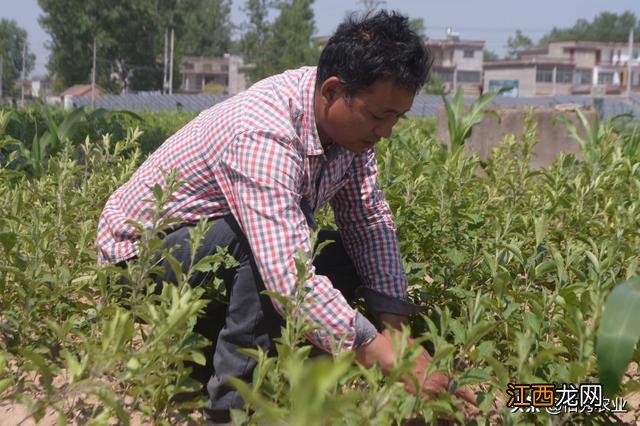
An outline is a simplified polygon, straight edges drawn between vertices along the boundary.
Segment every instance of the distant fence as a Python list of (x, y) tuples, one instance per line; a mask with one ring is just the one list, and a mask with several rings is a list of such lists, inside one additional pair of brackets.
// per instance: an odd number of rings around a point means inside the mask
[[(198, 112), (206, 109), (228, 98), (228, 96), (207, 94), (143, 95), (129, 94), (125, 95), (108, 95), (96, 97), (95, 106), (106, 109), (139, 110), (157, 110), (161, 111), (176, 110)], [(492, 104), (497, 107), (504, 107), (553, 106), (563, 104), (575, 104), (594, 107), (601, 117), (606, 119), (620, 114), (629, 113), (633, 115), (635, 119), (640, 119), (640, 94), (634, 94), (630, 97), (615, 97), (595, 98), (587, 96), (562, 96), (540, 97), (497, 97)], [(437, 117), (443, 102), (439, 96), (431, 95), (417, 95), (409, 114), (413, 116), (424, 116)], [(90, 97), (79, 97), (72, 100), (73, 106), (90, 106), (91, 102)], [(475, 98), (467, 98), (465, 103), (470, 104)]]

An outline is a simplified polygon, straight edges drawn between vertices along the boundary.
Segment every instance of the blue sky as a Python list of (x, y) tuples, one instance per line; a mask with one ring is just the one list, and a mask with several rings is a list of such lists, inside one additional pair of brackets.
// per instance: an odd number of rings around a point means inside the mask
[[(446, 27), (450, 26), (464, 38), (468, 39), (485, 40), (487, 49), (503, 54), (508, 37), (514, 33), (516, 29), (520, 29), (535, 41), (554, 27), (570, 27), (580, 18), (591, 20), (599, 13), (605, 11), (620, 13), (629, 10), (640, 16), (640, 0), (450, 0), (386, 0), (386, 8), (398, 10), (412, 17), (420, 17), (424, 19), (429, 37), (443, 39)], [(48, 54), (45, 46), (48, 36), (39, 25), (38, 18), (42, 12), (36, 0), (0, 0), (0, 18), (14, 19), (23, 28), (28, 31), (31, 50), (36, 54), (37, 60), (35, 74), (44, 74)], [(314, 10), (317, 35), (329, 35), (349, 11), (357, 10), (362, 6), (355, 0), (314, 0)], [(232, 19), (234, 23), (239, 24), (245, 19), (240, 8), (245, 0), (234, 0)]]

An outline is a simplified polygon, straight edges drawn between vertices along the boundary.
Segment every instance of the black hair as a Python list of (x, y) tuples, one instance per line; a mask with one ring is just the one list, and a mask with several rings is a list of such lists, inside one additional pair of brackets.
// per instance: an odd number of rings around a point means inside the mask
[(396, 12), (388, 12), (383, 10), (374, 14), (360, 15), (352, 14), (339, 26), (323, 50), (318, 63), (316, 84), (318, 88), (327, 79), (332, 76), (340, 78), (345, 94), (350, 97), (380, 80), (391, 79), (394, 83), (416, 93), (426, 81), (432, 61), (432, 56), (424, 41), (410, 26), (408, 18)]

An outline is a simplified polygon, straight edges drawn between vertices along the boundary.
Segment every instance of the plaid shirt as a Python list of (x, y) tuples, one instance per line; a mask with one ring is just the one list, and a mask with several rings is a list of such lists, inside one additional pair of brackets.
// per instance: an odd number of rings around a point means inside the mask
[[(311, 254), (309, 226), (301, 205), (307, 204), (314, 212), (327, 202), (331, 204), (345, 247), (353, 260), (364, 285), (394, 299), (407, 300), (407, 282), (397, 244), (395, 229), (390, 210), (376, 181), (377, 165), (373, 149), (356, 154), (334, 145), (331, 155), (322, 148), (315, 124), (313, 103), (316, 67), (304, 67), (265, 79), (244, 92), (205, 111), (167, 140), (141, 165), (128, 182), (114, 192), (107, 202), (99, 221), (97, 241), (100, 264), (115, 263), (136, 256), (139, 234), (127, 221), (132, 220), (150, 228), (154, 184), (165, 185), (161, 171), (176, 169), (183, 184), (172, 196), (163, 213), (164, 217), (176, 217), (187, 223), (233, 214), (248, 240), (266, 289), (284, 295), (292, 295), (296, 282), (294, 255), (299, 248)], [(352, 349), (356, 340), (355, 311), (325, 276), (316, 275), (310, 265), (309, 298), (304, 307), (306, 315), (317, 327), (309, 337), (318, 346), (331, 351), (332, 343), (342, 341), (342, 350)], [(282, 314), (282, 306), (274, 300), (274, 306)]]

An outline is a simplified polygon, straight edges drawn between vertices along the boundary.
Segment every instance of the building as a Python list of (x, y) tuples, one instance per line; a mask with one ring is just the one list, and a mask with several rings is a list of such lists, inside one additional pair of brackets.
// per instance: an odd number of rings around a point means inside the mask
[[(445, 40), (427, 39), (425, 43), (432, 53), (434, 59), (430, 74), (432, 82), (435, 78), (443, 83), (445, 92), (455, 92), (458, 87), (462, 87), (466, 95), (479, 95), (482, 89), (483, 53), (485, 41), (461, 40), (458, 34), (449, 29)], [(321, 51), (329, 40), (328, 36), (314, 37), (315, 43)]]
[[(56, 97), (47, 97), (46, 100), (47, 104), (54, 105), (63, 105), (67, 109), (71, 108), (73, 104), (74, 98), (86, 98), (90, 99), (92, 96), (92, 86), (89, 84), (77, 84), (68, 88)], [(102, 89), (96, 85), (93, 90), (93, 96), (97, 98), (103, 94)]]
[(634, 43), (630, 59), (628, 43), (616, 43), (573, 41), (552, 42), (545, 48), (539, 48), (522, 51), (517, 59), (504, 61), (486, 62), (484, 66), (484, 91), (492, 91), (502, 87), (511, 87), (510, 96), (542, 96), (588, 94), (595, 95), (620, 94), (626, 91), (628, 75), (628, 62), (631, 61), (632, 72), (631, 83), (633, 91), (640, 91), (640, 43)]
[[(78, 84), (70, 87), (58, 95), (61, 99), (67, 96), (78, 97), (88, 96), (89, 98), (92, 94), (92, 86), (89, 84)], [(96, 85), (95, 88), (95, 96), (102, 96), (102, 89)]]
[(188, 56), (184, 57), (180, 68), (180, 72), (182, 76), (182, 84), (180, 90), (186, 93), (199, 93), (205, 91), (217, 92), (217, 94), (228, 94), (233, 95), (239, 93), (247, 88), (247, 79), (246, 72), (250, 67), (245, 65), (242, 57), (225, 53), (224, 57), (202, 57)]
[(434, 59), (431, 74), (442, 81), (446, 92), (454, 92), (461, 86), (466, 94), (476, 96), (481, 93), (483, 84), (482, 78), (484, 41), (470, 40), (463, 40), (448, 28), (446, 40), (427, 39), (426, 46), (431, 50)]

